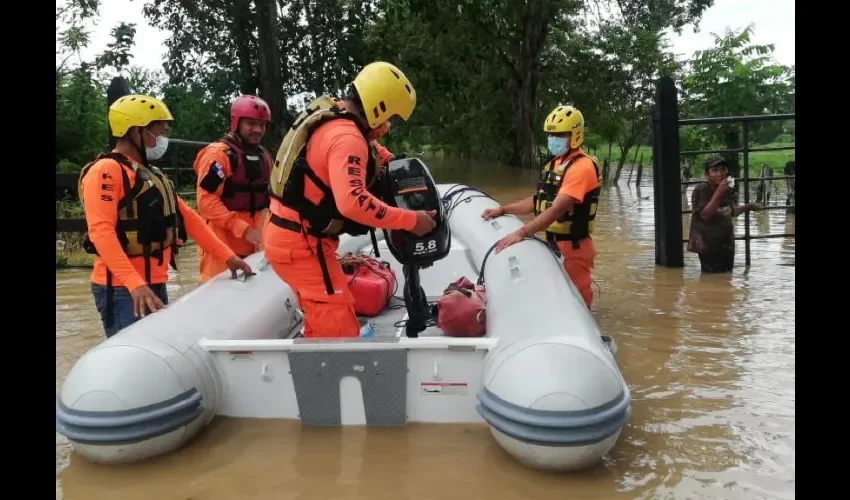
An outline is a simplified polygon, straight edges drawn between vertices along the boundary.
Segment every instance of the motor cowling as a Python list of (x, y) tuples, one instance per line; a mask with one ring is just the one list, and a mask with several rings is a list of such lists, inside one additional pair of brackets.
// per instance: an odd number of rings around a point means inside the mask
[(426, 235), (418, 236), (407, 230), (384, 230), (385, 239), (391, 253), (402, 266), (405, 279), (404, 299), (408, 314), (405, 327), (406, 335), (413, 338), (426, 328), (433, 319), (433, 314), (424, 291), (420, 285), (419, 270), (428, 267), (448, 255), (451, 245), (451, 233), (444, 206), (438, 190), (429, 170), (422, 161), (416, 158), (405, 158), (389, 162), (384, 176), (383, 191), (383, 200), (391, 206), (411, 210), (436, 211), (435, 221), (437, 226)]
[(420, 237), (406, 230), (384, 230), (385, 237), (389, 250), (401, 265), (414, 265), (419, 268), (426, 268), (448, 255), (451, 245), (451, 234), (448, 221), (445, 216), (445, 211), (439, 192), (427, 166), (419, 158), (406, 158), (390, 161), (384, 174), (386, 178), (384, 184), (384, 201), (389, 205), (403, 209), (431, 211), (436, 210), (437, 214), (435, 218), (436, 227), (429, 233)]

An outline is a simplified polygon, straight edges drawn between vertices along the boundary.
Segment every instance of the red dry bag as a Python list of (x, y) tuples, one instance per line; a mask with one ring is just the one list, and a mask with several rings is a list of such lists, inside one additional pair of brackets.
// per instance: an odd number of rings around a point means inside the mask
[(389, 265), (368, 257), (347, 255), (340, 259), (345, 273), (349, 275), (348, 286), (354, 297), (356, 313), (361, 316), (373, 317), (379, 315), (387, 306), (396, 289), (396, 277)]
[(456, 337), (476, 337), (483, 336), (486, 331), (486, 293), (483, 285), (474, 285), (466, 277), (462, 277), (448, 286), (437, 302), (437, 325), (447, 336)]

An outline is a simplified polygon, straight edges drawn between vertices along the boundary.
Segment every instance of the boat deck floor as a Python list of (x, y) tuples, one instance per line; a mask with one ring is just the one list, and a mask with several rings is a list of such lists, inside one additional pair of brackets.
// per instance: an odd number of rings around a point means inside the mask
[[(400, 327), (404, 326), (404, 318), (407, 312), (403, 300), (395, 296), (390, 299), (388, 306), (379, 315), (374, 317), (358, 316), (358, 319), (367, 320), (371, 323), (376, 337), (381, 338), (391, 338), (395, 337)], [(443, 332), (437, 326), (430, 326), (418, 334), (422, 337), (431, 336), (444, 336)], [(429, 304), (435, 302), (438, 297), (428, 297)], [(405, 334), (402, 329), (402, 336)]]

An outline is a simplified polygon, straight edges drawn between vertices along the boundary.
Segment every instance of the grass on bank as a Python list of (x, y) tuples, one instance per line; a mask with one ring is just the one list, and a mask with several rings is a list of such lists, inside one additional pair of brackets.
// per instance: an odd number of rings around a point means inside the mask
[[(83, 234), (70, 232), (56, 232), (56, 268), (73, 267), (90, 267), (93, 263), (93, 256), (86, 253), (82, 248), (83, 240)], [(81, 218), (84, 216), (81, 204), (76, 200), (69, 198), (66, 198), (56, 201), (56, 219), (66, 219)]]
[[(787, 162), (795, 159), (796, 150), (784, 150), (780, 151), (750, 152), (749, 156), (750, 177), (756, 177), (760, 172), (762, 164), (766, 165), (777, 175), (783, 175), (784, 167)], [(426, 146), (414, 147), (404, 143), (398, 150), (403, 151), (415, 151), (408, 156), (420, 156), (426, 163), (432, 158), (448, 159), (453, 157), (438, 146)], [(652, 145), (643, 145), (631, 149), (628, 154), (624, 163), (625, 166), (641, 163), (645, 167), (651, 167), (653, 163)], [(591, 147), (585, 146), (585, 150), (594, 155), (602, 162), (609, 157), (607, 144)], [(751, 144), (752, 148), (794, 147), (794, 142), (773, 142), (765, 144)], [(702, 162), (711, 155), (696, 155), (693, 164), (693, 175), (702, 175)], [(612, 145), (609, 163), (611, 167), (615, 168), (620, 156), (619, 144)], [(547, 155), (545, 146), (538, 146), (540, 157)], [(743, 156), (741, 156), (741, 166), (743, 166)]]
[[(83, 248), (84, 233), (64, 232), (56, 232), (56, 268), (93, 267), (94, 256), (85, 252)], [(84, 218), (81, 202), (70, 198), (56, 200), (56, 219), (63, 219)], [(193, 210), (197, 210), (196, 201), (192, 198), (184, 198), (184, 200)]]
[[(749, 169), (751, 178), (759, 175), (762, 164), (766, 164), (776, 175), (783, 175), (784, 167), (787, 162), (795, 160), (796, 150), (784, 150), (780, 151), (749, 152)], [(646, 167), (651, 167), (653, 162), (652, 147), (644, 145), (637, 148), (637, 161), (642, 163)], [(693, 164), (693, 175), (702, 175), (702, 162), (711, 155), (697, 155)], [(788, 143), (775, 142), (767, 144), (752, 145), (753, 148), (782, 147), (794, 146), (794, 142)], [(608, 157), (608, 149), (606, 145), (595, 149), (595, 154), (601, 162)], [(611, 167), (615, 167), (619, 157), (619, 146), (613, 145), (611, 156)], [(627, 165), (631, 164), (636, 156), (634, 147), (629, 153), (625, 163)]]

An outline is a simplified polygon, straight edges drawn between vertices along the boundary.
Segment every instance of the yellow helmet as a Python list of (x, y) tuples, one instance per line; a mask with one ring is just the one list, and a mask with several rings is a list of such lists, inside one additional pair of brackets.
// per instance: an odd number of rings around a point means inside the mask
[(580, 147), (583, 142), (584, 136), (584, 119), (582, 113), (574, 107), (570, 105), (562, 105), (557, 107), (549, 114), (544, 122), (543, 130), (547, 133), (571, 133), (570, 149), (574, 149)]
[(170, 111), (164, 102), (153, 97), (145, 95), (128, 95), (120, 98), (112, 104), (109, 110), (108, 119), (113, 137), (123, 137), (131, 127), (144, 127), (155, 121), (173, 121), (174, 119)]
[(416, 93), (411, 83), (403, 73), (394, 65), (384, 62), (374, 62), (365, 66), (352, 82), (361, 100), (368, 124), (371, 129), (376, 129), (396, 115), (407, 121), (412, 114), (416, 105)]

